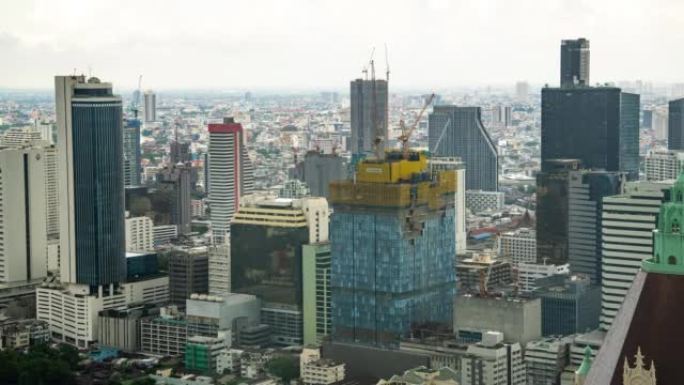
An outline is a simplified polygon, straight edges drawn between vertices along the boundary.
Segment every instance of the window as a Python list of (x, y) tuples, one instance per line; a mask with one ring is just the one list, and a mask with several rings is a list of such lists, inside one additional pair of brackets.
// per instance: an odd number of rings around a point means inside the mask
[(675, 220), (673, 220), (671, 227), (671, 232), (674, 233), (679, 233), (680, 229), (680, 226), (676, 218)]
[(672, 255), (668, 257), (668, 264), (671, 265), (675, 265), (677, 264), (677, 260), (675, 256)]

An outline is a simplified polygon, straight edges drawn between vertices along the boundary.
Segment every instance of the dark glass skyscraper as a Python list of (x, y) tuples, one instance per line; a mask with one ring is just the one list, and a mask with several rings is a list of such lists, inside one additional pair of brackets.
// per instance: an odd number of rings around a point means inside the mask
[(684, 150), (684, 98), (669, 101), (668, 132), (668, 148), (671, 150)]
[(372, 153), (374, 149), (374, 141), (378, 135), (383, 139), (379, 147), (382, 152), (388, 140), (388, 82), (385, 80), (369, 80), (357, 79), (350, 82), (351, 116), (351, 151), (353, 155), (366, 155)]
[(561, 45), (561, 87), (582, 86), (586, 86), (590, 85), (590, 49), (589, 40), (582, 38), (574, 40), (562, 40)]
[(429, 149), (436, 156), (456, 156), (462, 159), (466, 167), (466, 190), (472, 190), (498, 191), (498, 157), (497, 148), (484, 127), (481, 120), (481, 109), (477, 107), (460, 107), (452, 105), (441, 105), (434, 107), (433, 113), (429, 114)]
[(141, 154), (140, 135), (141, 123), (139, 119), (135, 118), (136, 119), (127, 119), (124, 123), (124, 137), (123, 141), (124, 151), (124, 186), (137, 186), (141, 184), (140, 175), (141, 177)]
[(123, 129), (122, 102), (119, 96), (113, 95), (111, 83), (102, 83), (96, 78), (91, 78), (86, 81), (84, 76), (56, 76), (56, 91), (57, 123), (59, 136), (60, 208), (61, 273), (63, 282), (86, 284), (94, 287), (122, 282), (126, 275), (124, 217)]
[(639, 95), (623, 92), (618, 88), (613, 87), (551, 88), (547, 87), (542, 89), (542, 124), (541, 133), (542, 139), (541, 148), (542, 172), (550, 159), (580, 159), (583, 168), (595, 170), (618, 171), (626, 172), (630, 180), (638, 179), (639, 161)]

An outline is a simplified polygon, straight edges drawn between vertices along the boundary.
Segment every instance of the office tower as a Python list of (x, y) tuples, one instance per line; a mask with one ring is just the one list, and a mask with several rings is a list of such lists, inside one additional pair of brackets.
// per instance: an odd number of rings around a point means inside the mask
[(569, 359), (569, 346), (572, 342), (572, 337), (548, 337), (539, 340), (528, 342), (525, 347), (524, 352), (524, 360), (526, 369), (527, 385), (547, 385), (560, 384), (561, 375)]
[(126, 218), (125, 223), (125, 233), (126, 245), (125, 250), (128, 252), (154, 251), (154, 245), (153, 222), (148, 216), (141, 216), (139, 217)]
[[(665, 141), (669, 139), (668, 120), (669, 119), (668, 108), (667, 106), (658, 106), (653, 111), (653, 115), (652, 128), (654, 132), (654, 136), (656, 140), (661, 141)], [(677, 141), (675, 138), (675, 144)]]
[(171, 222), (177, 226), (177, 234), (182, 235), (190, 233), (191, 229), (191, 176), (192, 168), (181, 164), (173, 165), (167, 167), (157, 174), (157, 180), (159, 188), (167, 193), (170, 199), (170, 206)]
[(643, 109), (642, 112), (641, 124), (640, 128), (644, 129), (648, 129), (652, 128), (654, 111), (653, 110), (653, 109), (648, 108), (650, 109)]
[(537, 174), (537, 208), (536, 212), (537, 234), (537, 262), (544, 264), (548, 261), (551, 264), (560, 265), (568, 263), (568, 205), (569, 183), (569, 171), (579, 170), (579, 160), (548, 160), (542, 168), (543, 171)]
[(679, 294), (684, 290), (684, 239), (681, 233), (681, 224), (684, 220), (684, 175), (682, 173), (670, 190), (658, 213), (657, 226), (653, 233), (653, 250), (652, 257), (641, 262), (641, 269), (637, 274), (611, 327), (586, 379), (586, 384), (678, 384), (684, 382), (684, 373), (681, 368), (681, 356), (678, 352), (679, 342), (684, 340), (684, 331), (681, 327), (683, 306), (684, 302)]
[(466, 251), (467, 243), (466, 215), (465, 190), (465, 176), (466, 172), (465, 165), (460, 158), (454, 157), (442, 157), (434, 156), (428, 160), (433, 173), (437, 173), (448, 170), (456, 172), (455, 210), (456, 255)]
[(561, 87), (586, 86), (590, 86), (590, 45), (588, 39), (580, 38), (575, 40), (561, 40), (561, 79), (560, 81)]
[(230, 235), (231, 259), (231, 284), (233, 292), (257, 295), (262, 301), (261, 321), (273, 329), (272, 342), (281, 345), (294, 345), (301, 344), (303, 340), (303, 292), (302, 271), (303, 245), (328, 241), (328, 202), (323, 198), (305, 198), (297, 200), (252, 195), (243, 197), (240, 208), (233, 218)]
[(668, 149), (673, 150), (684, 150), (684, 98), (669, 101), (668, 108)]
[(545, 279), (547, 281), (556, 281), (551, 284), (542, 284), (543, 286), (535, 291), (535, 295), (542, 300), (542, 332), (543, 336), (568, 335), (590, 331), (598, 328), (601, 305), (601, 287), (593, 285), (588, 277), (578, 276), (562, 276)]
[(0, 285), (21, 281), (31, 281), (46, 277), (48, 272), (46, 208), (46, 164), (45, 149), (41, 147), (23, 146), (0, 148)]
[(357, 79), (350, 82), (351, 118), (351, 151), (353, 156), (362, 156), (374, 153), (376, 137), (381, 139), (377, 151), (383, 153), (388, 141), (388, 82), (385, 80), (369, 80)]
[(468, 346), (465, 354), (460, 359), (461, 370), (460, 385), (526, 385), (525, 367), (520, 343), (507, 344), (503, 342), (504, 334), (496, 331), (489, 331), (484, 334), (481, 342)]
[(516, 82), (515, 89), (516, 100), (523, 103), (527, 102), (529, 97), (529, 85), (528, 83), (523, 81), (518, 81), (520, 82)]
[(458, 156), (465, 163), (466, 171), (466, 190), (498, 191), (498, 156), (496, 147), (482, 123), (481, 118), (481, 109), (477, 107), (459, 107), (452, 105), (434, 106), (433, 112), (429, 116), (429, 148), (431, 153), (437, 156)]
[(671, 179), (676, 179), (681, 172), (684, 166), (684, 150), (674, 150), (664, 151), (652, 150), (645, 156), (644, 167), (647, 181), (659, 181)]
[(211, 211), (210, 215), (214, 244), (221, 244), (227, 242), (231, 219), (238, 208), (241, 196), (249, 193), (253, 188), (253, 175), (251, 165), (245, 146), (244, 132), (241, 124), (234, 122), (233, 118), (224, 118), (224, 122), (220, 124), (209, 124), (208, 173), (208, 199)]
[(666, 191), (672, 187), (673, 181), (649, 182), (627, 182), (624, 194), (607, 197), (603, 198), (602, 227), (601, 231), (603, 239), (602, 256), (603, 291), (602, 296), (601, 325), (602, 330), (608, 330), (621, 306), (626, 295), (638, 271), (640, 262), (651, 257), (653, 250), (653, 231), (656, 227), (656, 219)]
[(329, 241), (320, 243), (303, 245), (302, 258), (303, 307), (303, 341), (305, 345), (320, 345), (325, 337), (332, 332), (331, 319), (331, 293), (330, 288), (331, 254)]
[(585, 169), (627, 172), (629, 180), (638, 179), (639, 161), (639, 95), (622, 92), (619, 88), (609, 87), (593, 88), (589, 87), (575, 88), (546, 88), (542, 89), (541, 153), (542, 171), (546, 171), (547, 160), (556, 159), (579, 159)]
[(182, 142), (175, 140), (170, 143), (170, 163), (174, 165), (180, 163), (184, 164), (191, 161), (191, 152), (190, 148), (191, 144), (190, 142)]
[(454, 271), (455, 229), (454, 196), (456, 185), (456, 172), (443, 171), (434, 176), (430, 174), (425, 153), (409, 152), (408, 159), (404, 159), (401, 152), (389, 152), (384, 160), (368, 159), (357, 164), (356, 179), (333, 182), (331, 186), (331, 201), (333, 209), (331, 220), (331, 252), (332, 266), (331, 277), (333, 340), (377, 346), (397, 346), (401, 337), (409, 334), (414, 326), (428, 323), (448, 325), (452, 322), (453, 300), (457, 283)]
[(144, 117), (145, 123), (154, 122), (157, 120), (156, 111), (156, 97), (155, 93), (151, 90), (144, 91)]
[(59, 155), (60, 227), (61, 282), (88, 284), (92, 289), (98, 286), (119, 283), (125, 278), (125, 226), (123, 168), (123, 123), (121, 97), (112, 94), (112, 85), (93, 77), (86, 81), (85, 76), (57, 76), (55, 80)]
[(209, 294), (216, 296), (223, 296), (231, 293), (231, 284), (230, 280), (231, 276), (230, 246), (226, 244), (220, 244), (222, 245), (211, 246), (209, 249), (209, 258), (208, 262), (209, 270)]
[(329, 198), (329, 186), (332, 181), (347, 179), (347, 172), (348, 168), (346, 160), (342, 157), (336, 154), (326, 154), (316, 151), (310, 151), (306, 153), (304, 161), (297, 167), (297, 178), (306, 183), (310, 190), (312, 196)]
[(170, 295), (170, 299), (171, 303), (180, 307), (184, 307), (187, 299), (194, 293), (203, 294), (208, 292), (208, 251), (206, 247), (196, 247), (187, 249), (174, 249), (169, 252), (168, 261), (168, 267)]
[(124, 186), (137, 186), (141, 184), (141, 157), (140, 132), (141, 122), (137, 119), (126, 119), (124, 123), (124, 136), (123, 140), (124, 156)]
[(592, 284), (601, 284), (601, 250), (602, 244), (601, 225), (602, 199), (607, 196), (619, 194), (623, 191), (625, 175), (620, 173), (614, 172), (578, 170), (569, 172), (568, 204), (568, 261), (572, 273), (585, 275), (591, 279)]
[(510, 260), (516, 266), (521, 263), (535, 263), (537, 260), (537, 254), (536, 231), (528, 228), (521, 228), (516, 230), (501, 233), (499, 237), (499, 253), (502, 257)]

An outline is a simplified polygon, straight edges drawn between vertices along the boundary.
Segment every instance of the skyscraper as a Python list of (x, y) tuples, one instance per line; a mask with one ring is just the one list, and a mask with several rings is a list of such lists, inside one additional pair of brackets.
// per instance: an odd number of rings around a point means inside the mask
[(124, 137), (123, 141), (124, 151), (124, 184), (126, 187), (131, 186), (137, 186), (141, 184), (140, 174), (141, 176), (141, 156), (140, 131), (141, 123), (139, 119), (135, 118), (136, 119), (126, 119), (124, 123)]
[(568, 207), (568, 260), (572, 274), (582, 274), (589, 278), (592, 284), (601, 284), (601, 249), (603, 242), (601, 231), (601, 216), (603, 205), (602, 201), (604, 197), (619, 194), (623, 191), (625, 179), (623, 174), (614, 172), (580, 170), (569, 172)]
[(170, 195), (170, 208), (171, 222), (177, 226), (177, 234), (187, 234), (190, 232), (191, 212), (191, 167), (180, 164), (167, 167), (157, 174), (157, 181), (160, 188)]
[(60, 246), (61, 261), (60, 265), (62, 282), (86, 284), (92, 288), (122, 282), (125, 277), (125, 224), (123, 170), (123, 123), (121, 98), (113, 94), (111, 83), (103, 83), (93, 76), (86, 81), (85, 76), (56, 76), (55, 81), (59, 154), (60, 219)]
[(332, 182), (331, 188), (331, 202), (334, 209), (331, 219), (331, 279), (333, 340), (385, 347), (397, 346), (401, 337), (410, 333), (412, 327), (431, 323), (451, 325), (456, 281), (454, 265), (455, 237), (454, 195), (456, 187), (456, 172), (443, 171), (434, 176), (430, 175), (425, 154), (413, 152), (404, 160), (401, 152), (389, 152), (384, 160), (364, 160), (357, 164), (357, 174), (354, 180)]
[(545, 171), (546, 161), (552, 159), (580, 159), (583, 168), (595, 170), (616, 171), (626, 172), (630, 180), (638, 179), (639, 161), (639, 95), (621, 92), (619, 88), (612, 87), (552, 88), (547, 87), (542, 89), (541, 153), (542, 171)]
[(377, 151), (384, 151), (388, 138), (388, 82), (385, 80), (369, 80), (357, 79), (350, 82), (351, 116), (351, 150), (352, 154), (357, 156), (371, 154), (374, 150), (374, 142), (379, 135), (382, 140)]
[(482, 123), (481, 116), (481, 109), (477, 107), (460, 107), (452, 105), (434, 106), (433, 112), (429, 116), (429, 150), (436, 156), (443, 156), (460, 157), (465, 164), (466, 170), (466, 181), (465, 186), (466, 190), (498, 191), (498, 157), (497, 148)]
[(45, 148), (38, 146), (19, 146), (0, 149), (0, 285), (21, 281), (29, 281), (43, 278), (47, 275), (48, 263), (47, 255), (46, 194), (46, 165)]
[(575, 40), (561, 40), (561, 87), (586, 86), (590, 86), (590, 45), (588, 39), (580, 38)]
[(144, 119), (146, 123), (156, 121), (157, 118), (156, 113), (156, 97), (155, 93), (151, 90), (144, 91)]
[(671, 150), (684, 150), (684, 98), (669, 101), (668, 108), (668, 148)]
[(208, 173), (208, 198), (211, 210), (210, 215), (214, 244), (223, 244), (228, 240), (227, 235), (230, 230), (230, 222), (239, 205), (240, 197), (251, 192), (253, 185), (252, 167), (244, 143), (244, 132), (241, 124), (234, 122), (233, 118), (224, 118), (224, 122), (219, 124), (209, 124)]
[(304, 161), (297, 166), (297, 178), (306, 183), (310, 190), (312, 196), (324, 197), (329, 198), (329, 187), (331, 181), (338, 180), (342, 180), (347, 178), (347, 164), (344, 158), (336, 154), (325, 154), (315, 151), (310, 151), (306, 153)]

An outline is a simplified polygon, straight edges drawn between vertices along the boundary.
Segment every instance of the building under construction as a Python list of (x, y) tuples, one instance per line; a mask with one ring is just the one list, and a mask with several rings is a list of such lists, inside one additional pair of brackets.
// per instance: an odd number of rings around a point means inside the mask
[(330, 201), (334, 209), (330, 224), (332, 269), (331, 276), (333, 340), (386, 347), (397, 347), (401, 337), (408, 335), (413, 326), (426, 323), (451, 324), (456, 278), (454, 268), (455, 232), (454, 195), (456, 188), (456, 172), (452, 170), (430, 172), (426, 155), (416, 151), (394, 151), (373, 159), (368, 159), (358, 162), (355, 179), (333, 182), (330, 187)]

